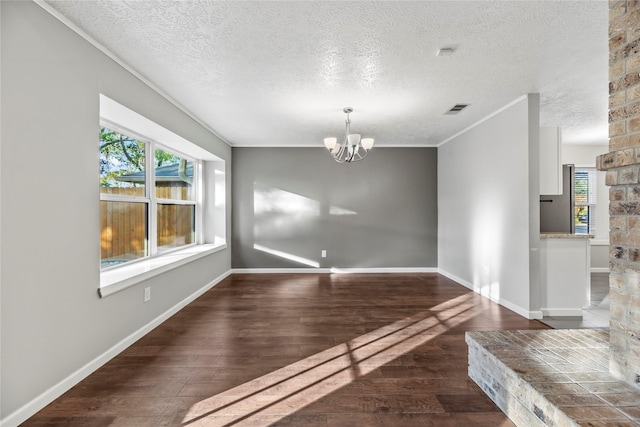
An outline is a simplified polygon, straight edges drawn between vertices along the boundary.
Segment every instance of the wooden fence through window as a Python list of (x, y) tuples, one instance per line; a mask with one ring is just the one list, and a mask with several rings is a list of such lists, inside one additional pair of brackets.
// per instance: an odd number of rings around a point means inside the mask
[[(133, 260), (144, 256), (148, 253), (147, 242), (147, 203), (118, 201), (108, 201), (100, 200), (101, 260)], [(190, 244), (194, 242), (195, 205), (158, 204), (157, 221), (157, 243), (159, 250)], [(160, 198), (185, 198), (186, 194), (185, 186), (156, 186), (156, 196)], [(101, 193), (134, 196), (143, 196), (143, 191), (142, 187), (132, 188), (109, 188), (101, 187)]]

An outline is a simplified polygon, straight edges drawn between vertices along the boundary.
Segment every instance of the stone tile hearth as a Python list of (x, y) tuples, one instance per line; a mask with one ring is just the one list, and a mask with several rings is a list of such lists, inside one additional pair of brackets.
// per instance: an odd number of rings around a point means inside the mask
[(465, 337), (469, 347), (469, 375), (517, 426), (535, 427), (540, 426), (640, 426), (640, 391), (628, 384), (614, 378), (609, 372), (609, 330), (576, 330), (502, 331), (468, 332)]

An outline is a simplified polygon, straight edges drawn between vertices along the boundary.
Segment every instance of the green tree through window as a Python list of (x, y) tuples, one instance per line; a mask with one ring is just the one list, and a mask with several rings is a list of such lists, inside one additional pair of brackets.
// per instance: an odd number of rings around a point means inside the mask
[[(105, 127), (100, 127), (100, 184), (104, 187), (125, 187), (134, 186), (135, 184), (116, 180), (116, 177), (138, 172), (143, 172), (145, 169), (145, 144), (137, 140), (118, 132)], [(164, 165), (179, 163), (181, 158), (169, 152), (162, 150), (155, 150), (154, 157), (156, 169)]]

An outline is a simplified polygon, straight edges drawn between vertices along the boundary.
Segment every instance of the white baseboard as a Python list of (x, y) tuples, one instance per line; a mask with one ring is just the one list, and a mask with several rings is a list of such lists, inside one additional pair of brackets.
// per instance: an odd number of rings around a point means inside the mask
[(322, 274), (331, 273), (338, 274), (367, 273), (439, 273), (437, 268), (424, 267), (412, 268), (398, 268), (394, 267), (388, 268), (338, 268), (334, 267), (332, 268), (240, 268), (232, 269), (232, 274), (262, 274), (277, 273), (281, 274), (296, 273), (311, 273)]
[(473, 284), (444, 270), (440, 269), (439, 268), (438, 273), (458, 283), (475, 292), (477, 292), (477, 290), (475, 289)]
[(591, 267), (590, 270), (591, 273), (609, 273), (610, 271), (608, 267), (603, 267), (605, 268), (599, 267)]
[(134, 332), (94, 359), (67, 377), (12, 413), (0, 421), (0, 427), (16, 427), (81, 381), (149, 332), (172, 316), (180, 310), (220, 282), (231, 274), (231, 270), (229, 270), (169, 309), (154, 319), (146, 325)]
[(234, 274), (293, 274), (297, 273), (301, 274), (322, 273), (329, 273), (331, 269), (325, 268), (235, 268), (231, 270), (233, 275)]
[(527, 319), (542, 319), (543, 315), (542, 311), (533, 311), (527, 310), (503, 298), (499, 298), (497, 299), (489, 295), (486, 295), (480, 292), (480, 289), (476, 288), (473, 284), (442, 269), (437, 270), (442, 275), (458, 283), (492, 301), (497, 303)]
[(334, 267), (330, 269), (332, 273), (340, 274), (341, 273), (349, 274), (350, 273), (438, 273), (438, 269), (429, 267), (410, 267), (402, 268), (398, 267), (384, 268), (340, 268)]
[(543, 312), (540, 310), (527, 310), (505, 299), (501, 298), (498, 302), (501, 305), (530, 320), (541, 319), (543, 318)]
[(545, 317), (550, 316), (557, 316), (561, 317), (565, 316), (578, 317), (583, 317), (583, 310), (574, 308), (541, 308), (541, 311)]

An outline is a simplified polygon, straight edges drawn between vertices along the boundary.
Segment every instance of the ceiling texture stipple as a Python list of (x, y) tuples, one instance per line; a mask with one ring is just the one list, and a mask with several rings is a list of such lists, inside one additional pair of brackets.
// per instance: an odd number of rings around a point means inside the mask
[[(424, 146), (437, 145), (523, 95), (538, 92), (541, 96), (541, 125), (562, 127), (565, 144), (607, 144), (608, 64), (608, 5), (606, 1), (499, 1), (339, 2), (317, 1), (292, 2), (178, 1), (87, 1), (47, 0), (46, 3), (139, 73), (234, 146), (321, 146), (324, 136), (340, 137), (344, 124), (343, 107), (353, 107), (353, 131), (376, 137), (376, 146)], [(463, 112), (455, 115), (444, 114), (455, 104), (470, 104)], [(439, 48), (455, 47), (451, 56), (436, 56)]]

